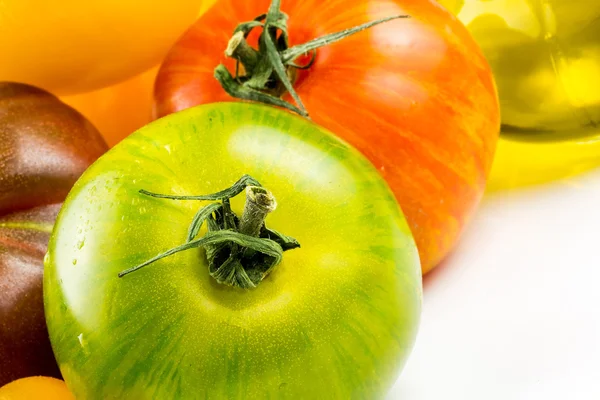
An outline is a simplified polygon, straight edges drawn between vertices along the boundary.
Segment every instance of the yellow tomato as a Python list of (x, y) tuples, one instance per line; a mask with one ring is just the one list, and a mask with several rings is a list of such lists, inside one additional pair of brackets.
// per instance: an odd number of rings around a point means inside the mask
[(77, 93), (97, 89), (126, 79), (140, 73), (161, 61), (172, 44), (213, 0), (62, 0), (58, 1), (38, 0), (0, 0), (0, 80), (16, 81), (36, 85), (57, 94)]
[(492, 66), (498, 87), (502, 113), (503, 137), (499, 144), (496, 161), (489, 181), (490, 189), (498, 189), (548, 181), (572, 175), (600, 164), (600, 1), (583, 0), (437, 0), (451, 11), (465, 24), (481, 47)]
[(24, 378), (14, 381), (0, 388), (0, 400), (73, 400), (75, 399), (63, 381), (53, 378), (37, 376)]
[(84, 115), (102, 134), (109, 146), (113, 146), (131, 133), (150, 122), (152, 118), (152, 94), (154, 82), (159, 67), (154, 68), (124, 82), (96, 91), (70, 96), (64, 96), (60, 99), (74, 108)]

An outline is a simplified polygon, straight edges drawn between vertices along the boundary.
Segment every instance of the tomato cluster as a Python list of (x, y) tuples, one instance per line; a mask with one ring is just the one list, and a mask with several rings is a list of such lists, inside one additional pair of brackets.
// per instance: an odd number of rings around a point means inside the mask
[[(499, 109), (494, 83), (488, 64), (467, 31), (444, 10), (427, 1), (364, 1), (344, 10), (343, 18), (338, 18), (340, 7), (317, 7), (316, 2), (288, 0), (284, 4), (289, 20), (287, 33), (291, 47), (328, 32), (335, 32), (382, 18), (398, 15), (411, 17), (389, 21), (317, 50), (309, 69), (290, 68), (287, 73), (294, 76), (295, 90), (313, 120), (358, 149), (371, 161), (388, 183), (407, 217), (419, 249), (423, 272), (427, 272), (437, 265), (453, 247), (480, 200), (491, 165), (499, 130)], [(200, 104), (232, 100), (213, 76), (215, 66), (228, 44), (230, 34), (240, 22), (251, 20), (269, 7), (270, 0), (243, 2), (224, 0), (203, 15), (174, 46), (162, 65), (157, 78), (155, 112), (160, 116)], [(248, 37), (249, 44), (257, 40), (253, 30)], [(232, 72), (236, 68), (232, 59), (227, 64)]]
[[(0, 385), (31, 375), (62, 377), (69, 389), (55, 379), (19, 380), (0, 390), (0, 397), (56, 393), (56, 398), (345, 398), (379, 398), (385, 395), (406, 362), (416, 338), (421, 311), (422, 275), (436, 267), (453, 249), (482, 198), (494, 158), (500, 127), (500, 103), (492, 70), (468, 28), (432, 0), (355, 0), (349, 2), (308, 0), (179, 0), (149, 7), (138, 2), (65, 2), (60, 7), (37, 4), (40, 16), (22, 17), (33, 1), (12, 0), (0, 12), (0, 51), (11, 60), (0, 65), (0, 92)], [(508, 119), (519, 113), (509, 108)]]

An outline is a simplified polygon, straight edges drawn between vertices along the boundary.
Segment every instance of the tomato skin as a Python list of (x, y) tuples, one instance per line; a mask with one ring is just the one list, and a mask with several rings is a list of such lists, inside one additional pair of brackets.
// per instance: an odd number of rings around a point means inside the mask
[[(492, 162), (499, 130), (499, 108), (494, 82), (488, 65), (475, 43), (461, 24), (433, 1), (373, 0), (333, 1), (324, 6), (319, 0), (289, 0), (282, 3), (282, 10), (289, 15), (289, 34), (292, 45), (326, 34), (392, 15), (407, 14), (412, 18), (388, 22), (318, 50), (315, 62), (308, 72), (299, 74), (295, 87), (313, 120), (360, 150), (377, 168), (393, 190), (407, 218), (419, 248), (423, 272), (431, 271), (452, 248), (480, 200)], [(235, 65), (223, 55), (228, 40), (237, 24), (251, 19), (267, 10), (269, 0), (246, 2), (225, 0), (210, 8), (174, 46), (161, 66), (155, 87), (155, 110), (158, 117), (198, 104), (231, 100), (212, 75), (217, 64), (225, 63), (232, 72)]]
[(78, 93), (96, 89), (116, 83), (138, 74), (160, 62), (172, 44), (197, 17), (198, 13), (215, 0), (176, 0), (167, 2), (159, 1), (150, 2), (138, 0), (63, 0), (56, 2), (41, 0), (3, 0), (0, 9), (0, 79), (26, 83), (40, 87), (60, 95)]
[[(223, 103), (194, 108), (153, 122), (119, 143), (89, 169), (72, 189), (58, 218), (51, 238), (44, 279), (46, 316), (53, 347), (65, 380), (76, 396), (87, 399), (126, 398), (186, 398), (378, 398), (392, 385), (414, 342), (421, 307), (421, 279), (417, 251), (409, 229), (390, 191), (365, 159), (316, 125), (272, 107), (238, 103)], [(184, 241), (191, 218), (203, 203), (149, 198), (137, 193), (141, 188), (161, 193), (202, 194), (226, 188), (247, 172), (275, 194), (279, 207), (266, 219), (269, 227), (295, 237), (303, 247), (285, 253), (282, 263), (254, 290), (235, 289), (218, 283), (209, 275), (202, 250), (185, 251), (120, 279), (117, 273)], [(233, 210), (239, 213), (244, 201), (238, 197), (232, 199)]]
[(156, 67), (124, 82), (98, 90), (75, 95), (61, 97), (62, 101), (76, 109), (97, 127), (109, 146), (113, 146), (133, 132), (152, 121), (152, 91), (158, 68)]
[(62, 202), (75, 181), (88, 166), (108, 148), (94, 127), (73, 109), (61, 102), (53, 95), (37, 88), (21, 84), (0, 82), (0, 386), (21, 377), (39, 374), (54, 376), (60, 376), (50, 345), (43, 312), (42, 286), (43, 260), (53, 222)]
[(2, 185), (0, 193), (0, 211), (7, 213), (35, 207), (40, 205), (58, 203), (64, 199), (74, 183), (84, 170), (106, 150), (106, 144), (93, 125), (74, 109), (64, 104), (53, 95), (41, 89), (19, 83), (0, 82), (0, 141), (4, 163), (2, 171)]
[(0, 400), (30, 400), (34, 399), (53, 400), (73, 400), (75, 399), (68, 389), (63, 381), (54, 378), (41, 376), (33, 376), (16, 380), (0, 388)]

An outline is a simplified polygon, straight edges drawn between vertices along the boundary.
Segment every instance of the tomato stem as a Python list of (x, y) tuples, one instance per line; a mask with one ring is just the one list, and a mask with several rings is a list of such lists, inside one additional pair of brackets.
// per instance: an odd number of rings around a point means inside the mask
[[(308, 69), (314, 60), (316, 49), (338, 41), (379, 24), (399, 18), (410, 18), (406, 15), (397, 15), (373, 21), (354, 27), (320, 37), (290, 48), (287, 27), (287, 15), (280, 10), (280, 0), (273, 0), (267, 13), (256, 17), (254, 20), (238, 24), (224, 54), (236, 60), (236, 69), (234, 77), (223, 64), (218, 65), (215, 70), (214, 75), (226, 92), (231, 96), (236, 98), (264, 103), (285, 108), (308, 118), (309, 114), (293, 86), (294, 77), (296, 69)], [(258, 49), (252, 48), (245, 40), (254, 28), (263, 28), (258, 43)], [(299, 65), (294, 62), (298, 57), (313, 51), (313, 56), (308, 65)], [(281, 100), (286, 93), (290, 94), (296, 104)], [(240, 63), (244, 68), (244, 74), (239, 76), (239, 69)]]
[[(282, 259), (284, 251), (300, 247), (296, 240), (266, 227), (265, 222), (266, 216), (276, 208), (276, 201), (272, 193), (262, 187), (258, 181), (248, 175), (245, 175), (229, 188), (209, 195), (189, 196), (166, 195), (140, 190), (141, 194), (152, 197), (176, 200), (220, 200), (220, 203), (212, 203), (200, 209), (193, 218), (188, 230), (186, 243), (168, 250), (140, 264), (119, 273), (120, 278), (159, 260), (188, 249), (201, 247), (205, 249), (209, 267), (209, 274), (219, 282), (231, 286), (243, 288), (252, 288), (262, 281)], [(230, 199), (245, 190), (246, 194), (246, 202), (242, 215), (239, 219), (231, 209)], [(207, 233), (200, 238), (196, 238), (204, 222), (207, 226)]]
[(277, 204), (275, 199), (271, 192), (259, 186), (248, 186), (246, 189), (246, 200), (244, 209), (240, 220), (239, 231), (244, 234), (252, 236), (258, 236), (266, 218), (267, 214), (275, 210)]
[(219, 81), (226, 92), (233, 97), (281, 107), (297, 113), (303, 116), (303, 112), (299, 108), (292, 104), (283, 100), (279, 97), (250, 88), (238, 82), (230, 73), (224, 65), (219, 65), (216, 69), (214, 74)]
[[(248, 44), (244, 36), (244, 32), (240, 31), (233, 35), (228, 44), (225, 54), (228, 57), (236, 59), (238, 63), (242, 62), (247, 74), (252, 74), (258, 62), (259, 57), (258, 52)], [(236, 79), (239, 79), (238, 70), (239, 72), (239, 64), (236, 68)]]

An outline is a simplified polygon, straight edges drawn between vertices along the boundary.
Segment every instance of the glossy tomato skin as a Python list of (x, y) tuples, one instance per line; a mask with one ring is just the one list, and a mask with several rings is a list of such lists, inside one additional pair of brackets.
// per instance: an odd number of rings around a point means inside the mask
[[(94, 399), (121, 398), (249, 399), (266, 398), (379, 398), (391, 386), (410, 352), (416, 333), (421, 303), (421, 279), (417, 251), (408, 227), (389, 189), (363, 157), (316, 125), (272, 107), (238, 103), (223, 103), (194, 108), (153, 122), (121, 142), (95, 163), (75, 185), (60, 213), (49, 246), (45, 278), (45, 308), (52, 344), (65, 380), (77, 398)], [(141, 189), (164, 193), (201, 194), (224, 189), (246, 173), (255, 177), (277, 197), (278, 207), (266, 220), (271, 228), (295, 237), (303, 247), (285, 253), (282, 263), (254, 290), (235, 289), (218, 283), (209, 276), (203, 250), (188, 250), (119, 279), (116, 274), (184, 241), (188, 224), (202, 203), (149, 198), (137, 193)], [(232, 199), (233, 211), (240, 213), (243, 198)]]
[[(435, 267), (452, 248), (480, 200), (491, 165), (499, 130), (499, 110), (495, 87), (489, 66), (475, 43), (461, 24), (434, 1), (375, 0), (332, 1), (324, 3), (319, 0), (290, 0), (282, 2), (282, 10), (289, 15), (289, 34), (292, 45), (326, 34), (392, 15), (407, 14), (412, 18), (388, 22), (318, 50), (314, 66), (298, 76), (295, 86), (313, 120), (359, 149), (375, 166), (391, 187), (405, 214), (417, 242), (424, 273)], [(238, 22), (250, 20), (268, 9), (269, 0), (246, 2), (225, 0), (210, 8), (174, 46), (161, 67), (155, 87), (155, 108), (157, 117), (195, 105), (230, 99), (213, 76), (215, 66), (223, 61), (232, 72), (235, 65), (223, 55), (228, 41)]]
[(53, 223), (62, 202), (75, 181), (88, 166), (108, 148), (94, 127), (78, 113), (52, 95), (35, 87), (14, 83), (0, 82), (0, 386), (15, 379), (32, 375), (45, 375), (60, 376), (50, 345), (43, 312), (42, 286), (43, 260)]
[(34, 399), (53, 400), (75, 400), (63, 381), (53, 378), (41, 376), (35, 376), (18, 379), (4, 386), (0, 387), (0, 399), (5, 400), (30, 400)]
[(0, 216), (0, 386), (17, 379), (31, 375), (42, 374), (57, 377), (61, 376), (50, 345), (44, 316), (42, 288), (43, 260), (53, 223), (61, 204), (37, 207), (30, 211), (14, 213)]
[(138, 74), (160, 62), (172, 44), (213, 0), (175, 0), (171, 1), (113, 0), (62, 0), (58, 2), (42, 0), (3, 0), (0, 10), (0, 80), (18, 81), (38, 86), (59, 95), (85, 92), (117, 83)]

